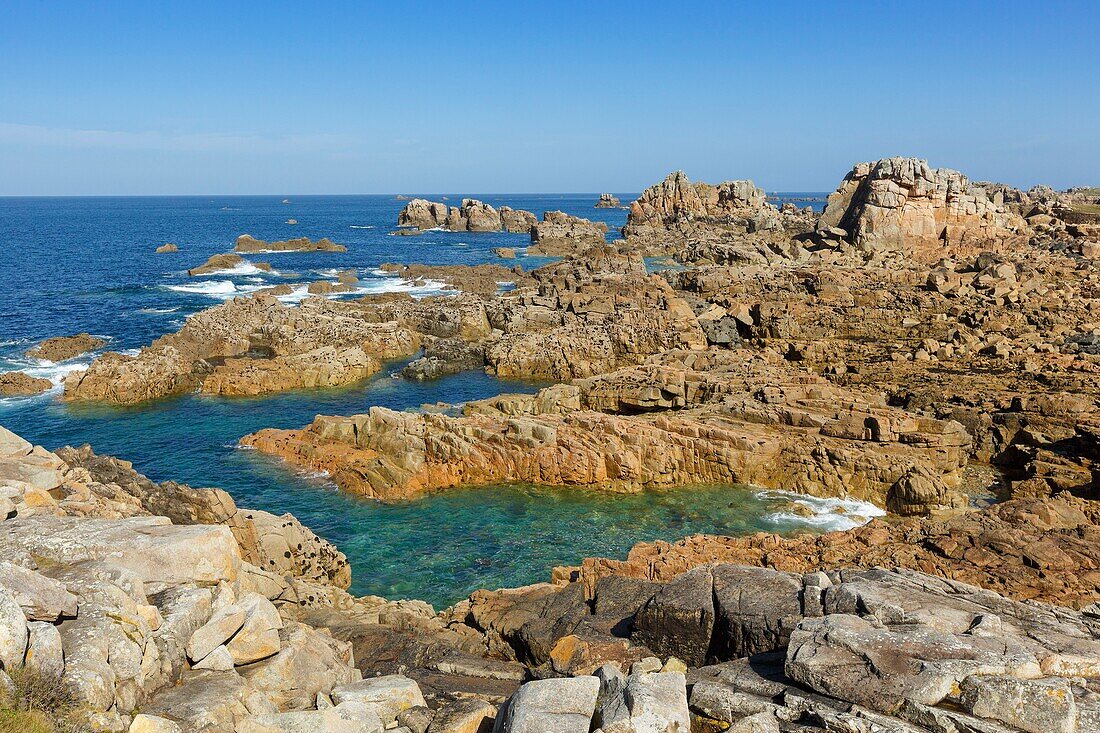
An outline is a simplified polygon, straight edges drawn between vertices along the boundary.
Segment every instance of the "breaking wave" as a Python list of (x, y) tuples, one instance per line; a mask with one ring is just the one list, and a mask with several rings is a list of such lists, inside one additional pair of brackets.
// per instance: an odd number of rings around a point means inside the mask
[(886, 511), (873, 503), (843, 498), (824, 498), (777, 490), (764, 490), (756, 493), (758, 497), (768, 502), (782, 502), (788, 506), (794, 505), (798, 510), (780, 509), (765, 515), (764, 519), (774, 524), (795, 525), (804, 525), (825, 531), (849, 530), (867, 523), (873, 518), (885, 516)]

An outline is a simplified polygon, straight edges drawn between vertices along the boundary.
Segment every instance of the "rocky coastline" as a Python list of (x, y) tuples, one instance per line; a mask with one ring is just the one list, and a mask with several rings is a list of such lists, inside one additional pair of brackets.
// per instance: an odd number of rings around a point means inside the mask
[[(735, 483), (872, 502), (889, 513), (848, 531), (798, 535), (706, 536), (636, 545), (625, 558), (592, 557), (525, 588), (483, 589), (441, 611), (421, 601), (352, 596), (348, 558), (292, 516), (239, 508), (226, 491), (149, 480), (124, 461), (79, 446), (47, 451), (0, 427), (0, 707), (52, 716), (58, 730), (150, 732), (647, 733), (729, 732), (1072, 733), (1100, 730), (1100, 339), (1100, 216), (1088, 213), (1090, 190), (1013, 189), (905, 157), (853, 165), (820, 215), (789, 203), (777, 208), (753, 182), (694, 183), (677, 171), (633, 201), (620, 237), (609, 240), (606, 225), (554, 211), (536, 215), (465, 198), (460, 206), (410, 199), (396, 222), (407, 231), (509, 232), (531, 238), (527, 253), (561, 258), (542, 267), (385, 265), (405, 279), (445, 282), (455, 293), (418, 299), (394, 294), (339, 300), (323, 297), (353, 284), (348, 274), (292, 307), (263, 292), (211, 307), (133, 355), (107, 352), (64, 379), (64, 400), (129, 405), (195, 391), (224, 397), (353, 384), (404, 358), (403, 376), (423, 381), (469, 369), (542, 383), (533, 394), (504, 394), (451, 409), (400, 412), (376, 406), (356, 415), (318, 415), (309, 425), (242, 435), (240, 444), (330, 477), (341, 489), (386, 502), (415, 500), (430, 492), (518, 482), (632, 493), (658, 487)], [(242, 235), (236, 251), (342, 250), (327, 239), (264, 243)], [(49, 340), (51, 360), (88, 344)], [(12, 390), (37, 387), (12, 377)], [(669, 257), (667, 270), (646, 262)]]

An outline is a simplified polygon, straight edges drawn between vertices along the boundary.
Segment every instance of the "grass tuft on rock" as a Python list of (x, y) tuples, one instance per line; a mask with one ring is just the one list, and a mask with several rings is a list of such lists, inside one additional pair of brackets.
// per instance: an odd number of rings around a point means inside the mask
[(11, 684), (6, 692), (0, 692), (0, 733), (83, 733), (87, 729), (73, 720), (77, 709), (76, 699), (60, 675), (46, 674), (26, 668), (5, 669)]

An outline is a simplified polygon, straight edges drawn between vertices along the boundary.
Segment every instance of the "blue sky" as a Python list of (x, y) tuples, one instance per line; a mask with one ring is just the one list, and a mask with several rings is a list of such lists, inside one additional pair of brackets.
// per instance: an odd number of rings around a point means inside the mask
[(1100, 184), (1100, 16), (1094, 3), (831, 2), (488, 2), (288, 3), (0, 2), (0, 195), (101, 194), (637, 191), (681, 167), (695, 180), (753, 179), (770, 190), (831, 190), (854, 161), (913, 154), (972, 176), (1022, 185)]

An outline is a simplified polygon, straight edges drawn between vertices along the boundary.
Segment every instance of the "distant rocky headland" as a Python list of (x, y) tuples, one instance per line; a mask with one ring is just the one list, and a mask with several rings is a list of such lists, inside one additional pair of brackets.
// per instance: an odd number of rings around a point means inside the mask
[[(149, 480), (125, 461), (76, 446), (47, 451), (0, 427), (0, 707), (59, 721), (57, 730), (420, 733), (808, 733), (1083, 733), (1100, 729), (1100, 268), (1100, 191), (986, 184), (911, 157), (853, 165), (820, 212), (788, 202), (777, 207), (752, 180), (700, 183), (677, 171), (633, 200), (622, 231), (559, 211), (531, 212), (464, 198), (459, 205), (404, 197), (395, 232), (503, 232), (516, 240), (483, 265), (386, 264), (383, 271), (445, 284), (450, 294), (421, 298), (396, 293), (332, 299), (355, 288), (354, 272), (310, 285), (309, 296), (292, 306), (263, 291), (200, 312), (135, 353), (105, 352), (64, 380), (65, 401), (133, 405), (198, 391), (217, 399), (355, 384), (404, 358), (403, 376), (424, 381), (472, 369), (540, 384), (531, 394), (504, 394), (443, 409), (397, 411), (378, 406), (239, 436), (241, 445), (329, 476), (341, 490), (387, 502), (412, 501), (434, 492), (518, 482), (624, 493), (676, 486), (742, 484), (873, 502), (888, 514), (841, 533), (730, 537), (694, 535), (549, 570), (543, 582), (521, 588), (480, 590), (445, 610), (415, 600), (352, 596), (348, 558), (292, 516), (239, 508), (226, 491)], [(239, 253), (345, 250), (328, 239), (264, 242), (242, 234), (233, 253), (216, 255), (192, 274), (250, 265)], [(54, 361), (104, 346), (85, 334), (41, 343), (35, 354)], [(0, 389), (23, 395), (38, 388), (28, 375), (6, 375)], [(555, 258), (531, 269), (524, 256)], [(595, 208), (620, 205), (604, 193)]]

